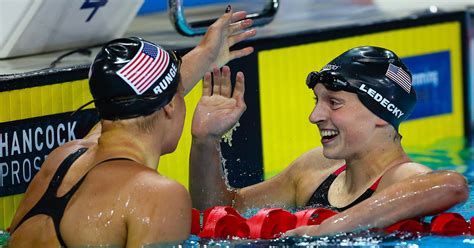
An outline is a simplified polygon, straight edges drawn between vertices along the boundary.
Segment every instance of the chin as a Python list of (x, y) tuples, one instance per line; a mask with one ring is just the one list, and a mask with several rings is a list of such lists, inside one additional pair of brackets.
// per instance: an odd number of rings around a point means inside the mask
[(323, 154), (325, 158), (329, 159), (333, 159), (335, 160), (340, 159), (344, 159), (342, 155), (341, 157), (341, 153), (337, 152), (335, 149), (327, 148), (326, 149), (323, 145)]

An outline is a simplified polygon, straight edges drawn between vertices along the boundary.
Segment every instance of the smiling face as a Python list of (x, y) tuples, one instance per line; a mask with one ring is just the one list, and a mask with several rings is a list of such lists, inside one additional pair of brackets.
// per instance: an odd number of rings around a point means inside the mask
[(319, 82), (313, 89), (316, 100), (316, 104), (309, 118), (310, 122), (317, 125), (320, 131), (321, 138), (324, 156), (331, 159), (345, 159), (356, 158), (361, 156), (370, 149), (370, 145), (374, 145), (375, 129), (379, 118), (371, 112), (361, 103), (356, 94), (343, 91), (332, 91), (327, 89)]

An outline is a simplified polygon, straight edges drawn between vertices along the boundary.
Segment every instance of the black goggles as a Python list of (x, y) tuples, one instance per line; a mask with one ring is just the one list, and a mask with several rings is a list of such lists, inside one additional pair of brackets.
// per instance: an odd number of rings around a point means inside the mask
[(180, 71), (181, 63), (182, 65), (182, 60), (181, 56), (178, 55), (177, 51), (170, 50), (168, 51), (178, 62), (178, 71)]
[(112, 98), (95, 100), (96, 103), (110, 103), (123, 104), (127, 103), (144, 102), (153, 102), (158, 101), (164, 98), (168, 98), (174, 96), (175, 92), (171, 91), (166, 91), (168, 92), (164, 92), (159, 95), (154, 94), (138, 95), (122, 97), (116, 97)]
[(341, 91), (341, 90), (350, 92), (355, 93), (357, 92), (357, 88), (353, 86), (345, 80), (345, 79), (338, 75), (333, 72), (323, 71), (321, 72), (310, 72), (307, 77), (306, 80), (306, 84), (308, 88), (313, 89), (316, 85), (317, 83), (321, 83), (328, 89), (334, 91)]

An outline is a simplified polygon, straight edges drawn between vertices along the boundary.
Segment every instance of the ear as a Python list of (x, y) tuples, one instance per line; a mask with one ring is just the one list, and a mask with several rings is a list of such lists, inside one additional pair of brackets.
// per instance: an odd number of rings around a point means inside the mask
[(172, 99), (167, 105), (166, 104), (163, 108), (166, 118), (171, 119), (174, 113), (175, 109), (175, 105), (174, 103), (175, 97), (174, 95)]

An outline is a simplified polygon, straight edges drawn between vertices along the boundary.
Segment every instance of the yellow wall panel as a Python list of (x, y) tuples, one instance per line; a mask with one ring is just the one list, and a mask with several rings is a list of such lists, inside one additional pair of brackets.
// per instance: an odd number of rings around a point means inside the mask
[[(52, 115), (67, 112), (74, 111), (88, 101), (92, 100), (92, 96), (90, 95), (87, 80), (79, 80), (71, 82), (66, 82), (58, 84), (34, 87), (9, 91), (0, 92), (0, 97), (1, 101), (0, 108), (0, 122), (6, 122), (48, 115)], [(94, 108), (93, 104), (86, 108)]]

